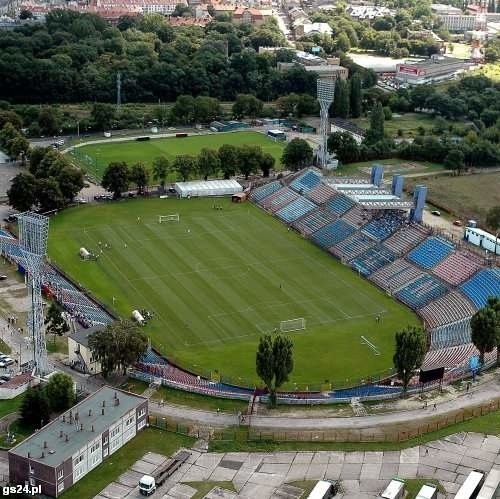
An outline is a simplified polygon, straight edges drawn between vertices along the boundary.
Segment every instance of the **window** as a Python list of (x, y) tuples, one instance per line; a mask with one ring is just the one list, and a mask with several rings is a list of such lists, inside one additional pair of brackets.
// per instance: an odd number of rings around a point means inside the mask
[(62, 492), (64, 489), (64, 482), (60, 482), (57, 487), (58, 493)]
[(81, 455), (76, 458), (75, 457), (74, 463), (74, 467), (78, 466), (81, 462), (83, 462), (84, 457), (82, 453)]
[(91, 446), (90, 452), (91, 454), (96, 452), (100, 447), (100, 442), (99, 442), (95, 443), (95, 444)]
[(30, 463), (29, 468), (29, 472), (30, 474), (34, 474), (34, 469), (31, 465)]
[(138, 424), (138, 430), (142, 429), (146, 424), (146, 420), (145, 419), (141, 421)]
[(105, 436), (103, 439), (103, 445), (107, 445), (108, 443), (108, 436)]
[(139, 418), (143, 417), (146, 413), (146, 409), (145, 407), (141, 409), (138, 412), (138, 418)]
[(64, 475), (64, 470), (63, 468), (58, 471), (57, 476), (58, 480), (63, 479)]
[(134, 421), (134, 417), (132, 416), (126, 420), (125, 425), (126, 427), (130, 426), (133, 422)]
[(120, 426), (119, 426), (115, 428), (111, 431), (110, 438), (112, 438), (119, 434), (120, 432)]

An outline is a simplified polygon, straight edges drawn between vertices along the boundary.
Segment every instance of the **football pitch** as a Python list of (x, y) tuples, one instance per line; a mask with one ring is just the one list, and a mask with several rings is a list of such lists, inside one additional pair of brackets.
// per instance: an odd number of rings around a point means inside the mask
[[(295, 367), (288, 387), (313, 388), (327, 380), (337, 386), (350, 384), (391, 369), (395, 330), (419, 321), (413, 313), (305, 239), (250, 203), (233, 205), (229, 200), (199, 198), (187, 200), (160, 199), (128, 200), (68, 209), (50, 220), (49, 253), (52, 260), (121, 316), (129, 319), (134, 309), (146, 309), (156, 314), (144, 330), (154, 345), (171, 359), (187, 369), (203, 374), (216, 370), (233, 381), (252, 385), (258, 381), (255, 372), (255, 354), (259, 336), (280, 328), (280, 321), (301, 318), (306, 319), (306, 329), (288, 333), (294, 342)], [(96, 252), (108, 245), (97, 261), (81, 261), (78, 254), (80, 247)], [(158, 223), (158, 215), (180, 214), (180, 222)], [(214, 203), (223, 206), (221, 210), (213, 209)]]
[[(138, 162), (142, 162), (149, 167), (154, 159), (160, 156), (166, 156), (171, 162), (176, 156), (185, 154), (198, 155), (203, 148), (217, 149), (224, 144), (230, 144), (235, 146), (248, 145), (256, 145), (261, 147), (263, 151), (271, 154), (275, 159), (275, 168), (279, 169), (281, 157), (283, 150), (283, 144), (272, 140), (262, 133), (251, 131), (238, 131), (240, 132), (219, 133), (200, 135), (193, 135), (181, 138), (154, 138), (148, 141), (138, 141), (134, 140), (85, 145), (77, 148), (69, 153), (77, 163), (96, 179), (101, 179), (105, 169), (110, 162), (117, 161), (126, 161), (130, 166)], [(170, 180), (172, 181), (176, 179), (172, 174)]]

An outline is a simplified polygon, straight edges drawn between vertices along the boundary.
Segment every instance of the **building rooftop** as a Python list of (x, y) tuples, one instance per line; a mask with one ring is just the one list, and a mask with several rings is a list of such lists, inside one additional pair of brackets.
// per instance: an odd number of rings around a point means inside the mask
[(87, 329), (83, 328), (77, 331), (73, 334), (68, 337), (84, 347), (88, 347), (88, 337), (94, 333), (102, 330), (106, 326), (100, 325), (96, 325)]
[[(103, 385), (101, 389), (88, 397), (9, 451), (10, 453), (27, 458), (29, 453), (30, 460), (53, 466), (57, 466), (78, 451), (85, 445), (99, 435), (116, 421), (148, 399), (144, 397)], [(104, 415), (101, 413), (104, 408)]]

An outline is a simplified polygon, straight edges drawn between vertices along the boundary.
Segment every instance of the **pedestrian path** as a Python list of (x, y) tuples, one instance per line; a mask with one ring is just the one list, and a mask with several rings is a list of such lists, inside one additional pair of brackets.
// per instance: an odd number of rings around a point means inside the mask
[[(439, 480), (446, 494), (439, 494), (440, 499), (451, 499), (472, 470), (488, 472), (495, 466), (500, 466), (500, 437), (473, 433), (459, 433), (423, 445), (397, 451), (387, 451), (345, 452), (339, 451), (252, 453), (214, 453), (204, 451), (203, 447), (198, 445), (189, 450), (191, 457), (153, 496), (164, 499), (191, 498), (197, 491), (187, 484), (191, 482), (218, 481), (231, 481), (237, 492), (207, 496), (248, 499), (274, 499), (295, 496), (293, 482), (306, 480), (315, 481), (322, 479), (340, 480), (342, 492), (338, 497), (344, 499), (375, 499), (392, 478), (413, 479), (418, 478)], [(106, 487), (95, 499), (113, 499), (118, 496), (129, 499), (138, 496), (137, 482), (143, 473), (152, 473), (167, 457), (148, 453), (115, 481)]]

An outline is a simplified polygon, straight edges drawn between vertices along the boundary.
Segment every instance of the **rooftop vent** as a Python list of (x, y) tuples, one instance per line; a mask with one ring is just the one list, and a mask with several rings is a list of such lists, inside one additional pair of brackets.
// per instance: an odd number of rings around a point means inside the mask
[(115, 406), (119, 406), (120, 402), (119, 398), (116, 398), (115, 401)]
[(43, 452), (42, 451), (41, 458), (42, 460), (45, 456), (45, 453)]
[(102, 403), (102, 407), (105, 407), (105, 400), (103, 400)]
[(104, 409), (104, 408), (102, 408), (101, 413), (103, 416), (105, 412)]
[(62, 438), (63, 436), (63, 432), (61, 429), (60, 432), (59, 437)]
[(94, 432), (94, 425), (91, 426), (91, 431)]
[(68, 442), (69, 440), (69, 438), (67, 434), (65, 434), (65, 442)]
[(49, 454), (52, 454), (50, 455), (55, 454), (55, 451), (53, 450), (49, 450)]
[(44, 441), (43, 444), (43, 448), (47, 448), (47, 441)]
[(92, 411), (90, 408), (88, 414), (89, 417), (92, 416)]

